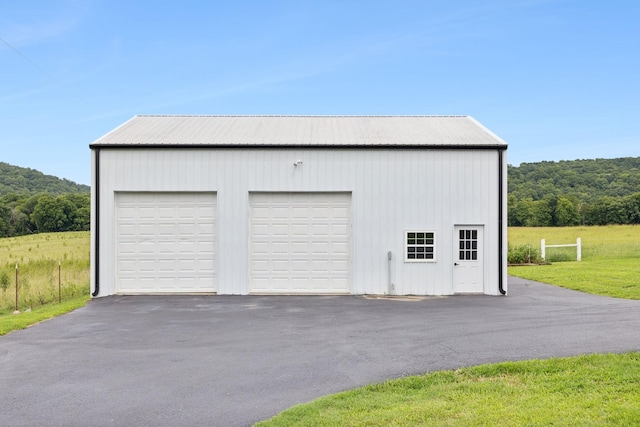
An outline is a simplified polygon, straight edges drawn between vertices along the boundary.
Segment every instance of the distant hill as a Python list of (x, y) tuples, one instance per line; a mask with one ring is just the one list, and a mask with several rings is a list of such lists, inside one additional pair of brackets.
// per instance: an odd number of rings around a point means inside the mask
[(535, 201), (551, 196), (565, 195), (586, 202), (593, 202), (604, 197), (624, 197), (640, 192), (640, 157), (628, 158), (584, 160), (565, 161), (553, 162), (547, 161), (536, 163), (523, 163), (518, 167), (509, 165), (508, 170), (508, 191), (518, 199), (530, 198)]
[(640, 157), (634, 158), (623, 158), (530, 163), (523, 163), (518, 167), (508, 166), (508, 226), (558, 226), (624, 224), (640, 224)]
[(69, 180), (43, 174), (43, 173), (33, 169), (14, 166), (6, 163), (0, 162), (0, 197), (10, 193), (31, 195), (41, 193), (47, 193), (52, 195), (56, 195), (72, 193), (87, 193), (91, 190), (89, 186), (75, 183)]

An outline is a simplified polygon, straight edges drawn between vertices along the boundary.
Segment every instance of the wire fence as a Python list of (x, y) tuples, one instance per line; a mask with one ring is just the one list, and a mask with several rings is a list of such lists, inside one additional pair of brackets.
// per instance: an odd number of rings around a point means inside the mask
[(43, 259), (20, 264), (0, 266), (0, 312), (15, 311), (20, 311), (51, 303), (63, 301), (83, 295), (89, 295), (89, 263), (85, 260), (57, 260)]

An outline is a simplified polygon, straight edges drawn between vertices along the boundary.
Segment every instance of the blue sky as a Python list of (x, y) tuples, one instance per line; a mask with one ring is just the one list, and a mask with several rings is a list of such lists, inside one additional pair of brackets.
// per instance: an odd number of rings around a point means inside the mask
[(640, 156), (640, 2), (633, 0), (602, 0), (368, 1), (133, 1), (24, 1), (5, 1), (0, 4), (0, 80), (0, 161), (90, 184), (90, 143), (136, 114), (313, 115), (471, 115), (509, 143), (508, 163)]

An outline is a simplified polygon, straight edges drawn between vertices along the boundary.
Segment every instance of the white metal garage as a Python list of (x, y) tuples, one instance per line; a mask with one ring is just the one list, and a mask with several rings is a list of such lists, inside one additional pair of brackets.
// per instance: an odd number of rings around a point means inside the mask
[(216, 198), (214, 193), (135, 193), (116, 193), (116, 292), (123, 294), (154, 293), (187, 293), (216, 292)]
[(350, 193), (251, 193), (250, 198), (250, 293), (350, 293)]
[(507, 143), (469, 116), (160, 116), (136, 116), (91, 144), (92, 160), (91, 288), (93, 297), (121, 294), (151, 293), (290, 294), (445, 295), (479, 293), (490, 295), (506, 294), (506, 243)]

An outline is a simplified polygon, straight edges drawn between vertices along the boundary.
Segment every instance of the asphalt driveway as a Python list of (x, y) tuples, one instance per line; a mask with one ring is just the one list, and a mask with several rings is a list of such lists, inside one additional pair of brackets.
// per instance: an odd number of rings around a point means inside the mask
[(118, 297), (101, 298), (70, 314), (0, 338), (0, 426), (25, 425), (74, 426), (249, 425), (289, 407), (323, 395), (394, 377), (491, 362), (574, 355), (586, 353), (640, 350), (640, 301), (629, 301), (589, 295), (509, 277), (509, 297), (472, 296), (416, 299), (372, 299), (357, 296), (335, 297), (228, 296)]

